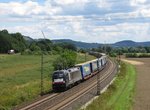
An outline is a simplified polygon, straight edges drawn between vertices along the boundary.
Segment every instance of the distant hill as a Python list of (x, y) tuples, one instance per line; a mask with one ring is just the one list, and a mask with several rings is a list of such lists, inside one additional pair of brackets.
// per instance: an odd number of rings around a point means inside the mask
[[(86, 48), (84, 49), (92, 48), (96, 48), (105, 44), (97, 43), (89, 43), (78, 41), (76, 41), (68, 39), (58, 39), (56, 40), (50, 40), (54, 43), (64, 43), (65, 42), (74, 44), (76, 47), (81, 48)], [(136, 42), (129, 40), (123, 40), (125, 41), (121, 41), (111, 44), (109, 44), (110, 46), (118, 48), (116, 47), (131, 47), (146, 46), (150, 46), (150, 41), (146, 42)], [(33, 39), (27, 36), (24, 36), (24, 39), (30, 43), (34, 41), (38, 41), (41, 39)]]
[(58, 40), (52, 40), (53, 43), (65, 43), (63, 42), (71, 43), (75, 45), (77, 46), (75, 47), (82, 48), (87, 48), (85, 49), (90, 48), (96, 48), (100, 46), (102, 44), (94, 43), (89, 43), (77, 41), (75, 41), (68, 39), (60, 39)]
[(150, 46), (150, 41), (148, 42), (136, 42), (129, 40), (125, 40), (123, 41), (117, 42), (111, 45), (114, 47), (132, 47), (145, 46)]
[[(78, 48), (96, 48), (102, 45), (103, 45), (105, 44), (93, 43), (88, 43), (77, 41), (75, 41), (67, 39), (61, 39), (57, 40), (53, 40), (51, 41), (55, 43), (68, 42), (66, 43), (71, 43), (75, 44)], [(113, 44), (109, 44), (110, 46), (117, 47), (130, 47), (145, 46), (150, 46), (150, 42), (136, 42), (129, 40), (125, 40), (123, 41), (117, 42)]]

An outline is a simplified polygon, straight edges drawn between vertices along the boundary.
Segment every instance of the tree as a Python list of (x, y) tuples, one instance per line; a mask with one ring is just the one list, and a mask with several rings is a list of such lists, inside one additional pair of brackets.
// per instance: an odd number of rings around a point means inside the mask
[(36, 43), (38, 47), (39, 46), (40, 47), (42, 51), (51, 51), (52, 49), (52, 42), (48, 39), (42, 39)]
[(16, 52), (20, 52), (24, 51), (27, 47), (27, 44), (24, 38), (23, 39), (23, 35), (20, 34), (22, 33), (17, 33), (13, 34), (9, 34), (12, 36), (12, 45)]
[(65, 42), (66, 43), (58, 43), (57, 45), (63, 48), (64, 49), (72, 50), (73, 51), (77, 51), (77, 49), (75, 45), (74, 44)]
[(60, 55), (53, 63), (54, 69), (57, 70), (66, 69), (74, 66), (76, 61), (77, 55), (77, 53), (72, 51), (66, 50), (65, 51), (65, 52)]
[(58, 53), (63, 52), (63, 48), (56, 44), (53, 44), (53, 50), (57, 51)]
[(150, 47), (144, 47), (147, 53), (150, 53)]
[(29, 49), (32, 51), (41, 51), (40, 47), (35, 44), (37, 43), (34, 42), (30, 44)]
[[(77, 51), (81, 53), (86, 53), (88, 51), (82, 48)], [(91, 49), (91, 51), (92, 51), (92, 50)]]
[(104, 51), (104, 50), (103, 46), (99, 46), (97, 50), (98, 52), (103, 53)]
[(19, 33), (9, 34), (7, 30), (3, 30), (1, 31), (0, 32), (0, 53), (7, 53), (7, 51), (11, 49), (15, 50), (15, 52), (20, 52), (25, 50), (27, 46), (26, 42), (23, 37), (24, 36)]
[(108, 53), (108, 54), (112, 51), (112, 47), (108, 45), (104, 48), (106, 48), (106, 53)]
[(10, 36), (7, 30), (3, 30), (1, 31), (0, 32), (0, 53), (7, 53), (8, 51), (8, 50), (12, 49), (11, 38), (11, 34)]

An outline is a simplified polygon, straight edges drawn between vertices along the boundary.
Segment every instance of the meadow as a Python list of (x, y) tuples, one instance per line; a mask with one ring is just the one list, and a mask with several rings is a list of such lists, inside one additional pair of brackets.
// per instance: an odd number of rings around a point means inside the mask
[[(33, 100), (35, 98), (40, 95), (40, 90), (41, 90), (40, 86), (41, 62), (41, 56), (37, 55), (21, 55), (17, 54), (13, 55), (9, 55), (1, 54), (0, 57), (0, 110), (8, 110), (15, 106), (27, 101)], [(51, 77), (54, 69), (52, 64), (54, 60), (59, 56), (57, 55), (44, 55), (44, 71), (43, 69), (44, 77), (44, 92), (47, 93), (51, 91)], [(77, 56), (76, 63), (86, 62), (85, 61), (85, 55), (80, 53), (79, 52)], [(94, 59), (95, 57), (88, 55), (87, 54), (86, 61)]]
[(109, 87), (107, 91), (101, 95), (89, 105), (87, 107), (85, 110), (131, 110), (133, 105), (133, 101), (135, 93), (135, 86), (136, 74), (135, 67), (130, 64), (122, 63), (120, 72), (117, 76), (116, 79), (112, 85), (110, 86)]

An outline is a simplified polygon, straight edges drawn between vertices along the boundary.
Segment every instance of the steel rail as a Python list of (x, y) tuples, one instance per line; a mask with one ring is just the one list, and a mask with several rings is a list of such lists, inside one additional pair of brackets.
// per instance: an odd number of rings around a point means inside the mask
[[(95, 82), (83, 89), (72, 96), (71, 97), (67, 97), (63, 100), (61, 100), (62, 102), (50, 107), (45, 108), (44, 110), (61, 110), (67, 106), (72, 103), (76, 100), (80, 98), (82, 96), (86, 94), (97, 86), (97, 82), (95, 80)], [(100, 84), (104, 82), (114, 71), (113, 69), (112, 71), (113, 65), (115, 70), (115, 66), (114, 62), (111, 66), (111, 69), (109, 66), (109, 68), (105, 73), (99, 80), (100, 80)], [(99, 72), (98, 74), (100, 74)]]

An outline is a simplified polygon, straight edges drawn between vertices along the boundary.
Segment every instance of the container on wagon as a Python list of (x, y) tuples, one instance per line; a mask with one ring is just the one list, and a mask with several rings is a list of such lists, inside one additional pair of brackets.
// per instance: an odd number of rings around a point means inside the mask
[(67, 70), (68, 72), (68, 83), (69, 85), (72, 84), (76, 83), (82, 80), (82, 75), (79, 67), (74, 67), (76, 68), (71, 68)]
[(84, 79), (86, 79), (90, 77), (91, 75), (91, 69), (90, 62), (84, 62), (86, 63), (77, 64), (76, 67), (80, 67), (81, 72), (83, 80)]
[(96, 60), (93, 60), (90, 62), (91, 70), (92, 73), (97, 71), (98, 69), (98, 59), (94, 59)]

